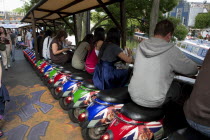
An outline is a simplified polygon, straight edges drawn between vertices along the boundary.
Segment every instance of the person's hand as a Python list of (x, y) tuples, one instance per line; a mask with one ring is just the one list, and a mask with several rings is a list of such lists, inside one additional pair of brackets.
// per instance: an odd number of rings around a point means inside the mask
[(127, 56), (131, 56), (132, 54), (132, 50), (129, 48), (125, 48), (125, 51)]
[(64, 48), (62, 49), (64, 52), (69, 51), (69, 48)]
[(132, 50), (129, 48), (127, 48), (128, 56), (132, 56)]

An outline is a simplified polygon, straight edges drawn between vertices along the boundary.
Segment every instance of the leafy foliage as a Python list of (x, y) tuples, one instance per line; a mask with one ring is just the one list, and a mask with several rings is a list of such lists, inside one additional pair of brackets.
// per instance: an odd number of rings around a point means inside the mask
[(177, 18), (173, 17), (168, 17), (167, 19), (171, 21), (174, 25), (175, 26), (175, 30), (173, 35), (179, 40), (184, 40), (187, 34), (188, 34), (188, 30), (186, 26), (182, 24), (181, 25), (181, 20)]
[[(142, 31), (148, 33), (149, 29), (149, 25), (150, 15), (152, 4), (152, 0), (125, 0), (126, 11), (127, 27), (127, 32), (130, 36), (133, 31), (133, 29), (137, 27), (138, 28)], [(160, 3), (160, 13), (159, 11), (160, 18), (162, 14), (172, 10), (177, 4), (178, 4), (179, 0), (161, 0)], [(92, 12), (92, 14), (91, 18), (94, 23), (96, 23), (106, 15), (101, 7), (100, 9), (96, 9), (96, 12)], [(108, 6), (108, 8), (112, 13), (117, 20), (120, 21), (120, 6), (117, 2), (117, 4), (113, 4)], [(115, 26), (111, 20), (109, 19), (105, 19), (105, 21), (103, 21), (97, 26), (104, 26), (106, 29), (107, 30), (112, 27)]]
[(196, 16), (195, 21), (195, 28), (197, 28), (201, 29), (210, 27), (210, 12), (206, 13), (201, 13)]

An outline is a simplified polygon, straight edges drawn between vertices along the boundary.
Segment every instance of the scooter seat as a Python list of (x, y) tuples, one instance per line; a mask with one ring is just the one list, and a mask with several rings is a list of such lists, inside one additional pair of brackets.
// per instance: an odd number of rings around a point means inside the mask
[(94, 89), (97, 90), (97, 89), (94, 85), (92, 80), (85, 80), (84, 82), (83, 80), (82, 86), (86, 87), (90, 89)]
[(98, 98), (106, 102), (113, 103), (127, 103), (131, 101), (130, 95), (129, 95), (128, 91), (128, 87), (121, 87), (123, 88), (118, 88), (103, 90), (100, 91), (97, 95)]
[(163, 109), (159, 108), (149, 108), (143, 107), (138, 105), (133, 102), (129, 102), (131, 103), (126, 104), (122, 107), (121, 112), (123, 114), (129, 118), (130, 118), (137, 121), (144, 121), (148, 122), (153, 121), (157, 121), (163, 118), (164, 117), (164, 113)]
[(67, 74), (71, 74), (71, 72), (66, 70), (62, 70), (61, 72)]
[(74, 74), (70, 77), (73, 79), (78, 80), (84, 80), (84, 77), (78, 74)]

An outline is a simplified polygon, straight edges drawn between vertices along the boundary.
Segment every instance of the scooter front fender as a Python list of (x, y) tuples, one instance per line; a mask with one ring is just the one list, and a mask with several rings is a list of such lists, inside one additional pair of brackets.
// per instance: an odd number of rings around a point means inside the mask
[[(110, 140), (135, 140), (140, 139), (144, 136), (147, 140), (151, 140), (154, 136), (154, 140), (158, 140), (162, 138), (164, 132), (163, 130), (162, 121), (144, 122), (137, 122), (139, 123), (143, 123), (140, 125), (135, 124), (136, 121), (132, 120), (121, 114), (118, 114), (114, 119), (109, 126), (107, 130), (107, 133), (109, 133), (111, 137)], [(125, 117), (128, 123), (121, 121), (125, 119)], [(146, 137), (143, 135), (147, 134)]]
[(114, 117), (113, 111), (111, 110), (116, 109), (121, 109), (123, 105), (124, 104), (116, 104), (108, 103), (98, 99), (94, 99), (96, 100), (90, 104), (86, 110), (87, 110), (88, 118), (89, 123), (87, 124), (87, 128), (90, 128), (99, 126), (106, 125), (110, 123), (110, 121), (112, 121)]

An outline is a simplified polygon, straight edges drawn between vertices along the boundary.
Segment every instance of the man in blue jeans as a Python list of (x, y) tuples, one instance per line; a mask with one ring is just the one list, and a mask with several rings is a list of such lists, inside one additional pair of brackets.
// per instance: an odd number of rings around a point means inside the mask
[(210, 138), (210, 85), (209, 87), (210, 79), (210, 51), (208, 51), (198, 76), (196, 79), (196, 81), (192, 92), (189, 99), (185, 102), (184, 107), (184, 112), (187, 120), (190, 126)]

